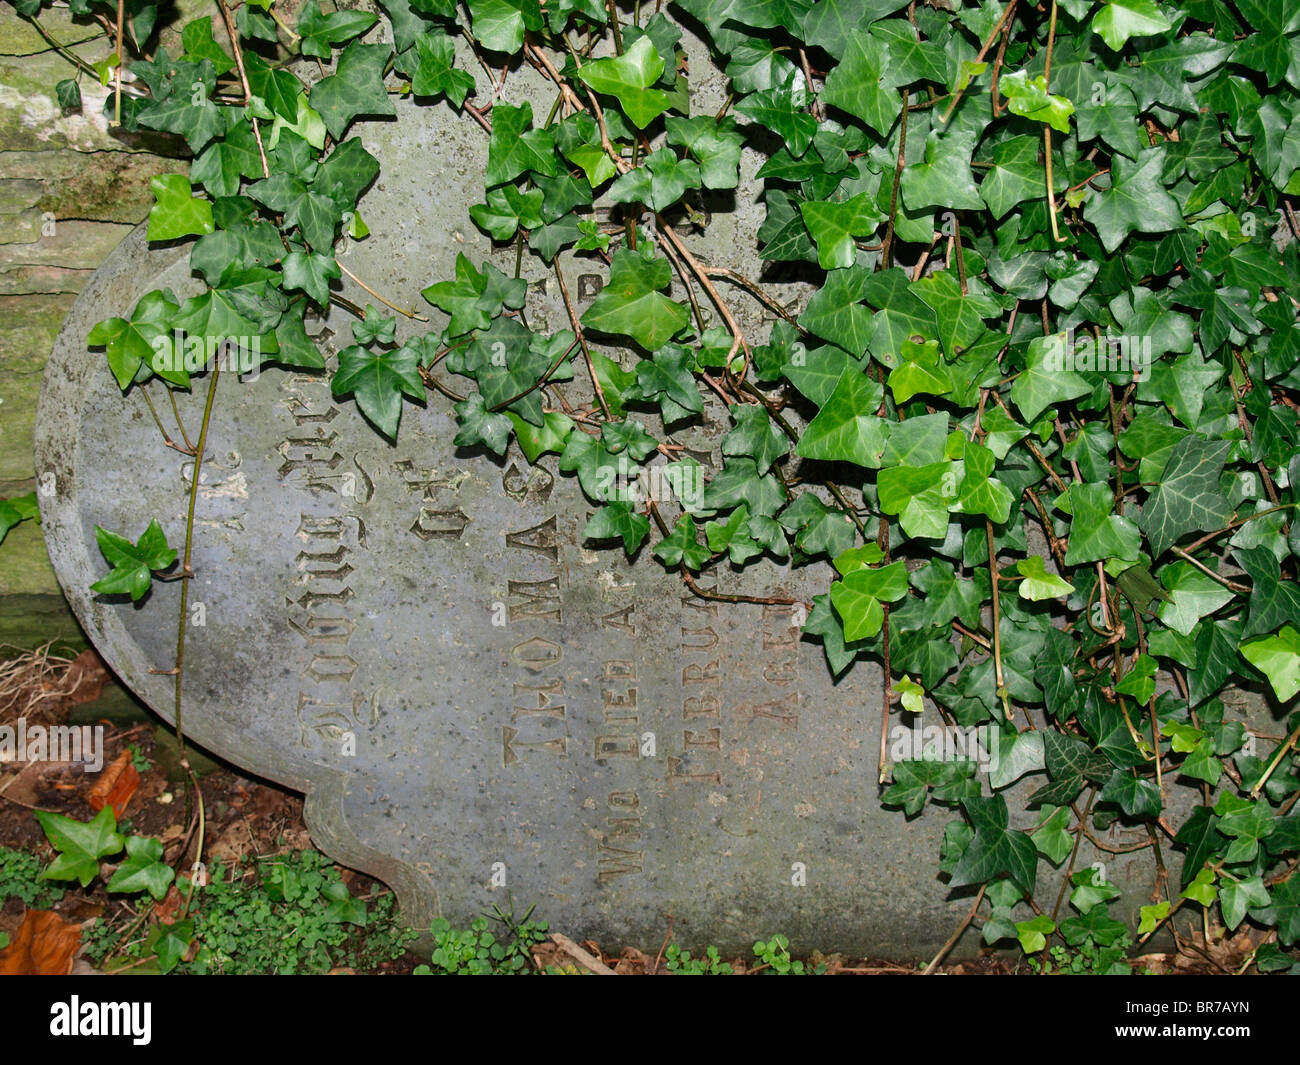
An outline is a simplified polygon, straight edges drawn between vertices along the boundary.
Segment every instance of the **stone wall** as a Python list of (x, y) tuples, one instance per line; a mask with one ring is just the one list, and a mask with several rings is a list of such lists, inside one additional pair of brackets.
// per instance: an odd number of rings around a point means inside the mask
[[(161, 146), (111, 134), (101, 109), (108, 92), (90, 75), (82, 73), (83, 113), (63, 116), (55, 99), (54, 84), (75, 74), (75, 66), (8, 5), (0, 6), (0, 500), (34, 489), (32, 438), (35, 408), (44, 366), (65, 315), (88, 278), (130, 230), (147, 216), (151, 198), (148, 181), (156, 174), (186, 170), (186, 161), (155, 154)], [(0, 545), (0, 657), (8, 645), (27, 649), (53, 639), (59, 649), (76, 649), (86, 642), (62, 595), (35, 523), (23, 522)], [(46, 9), (40, 16), (42, 26), (63, 49), (91, 65), (107, 56), (112, 46), (97, 26), (74, 23), (66, 10)]]

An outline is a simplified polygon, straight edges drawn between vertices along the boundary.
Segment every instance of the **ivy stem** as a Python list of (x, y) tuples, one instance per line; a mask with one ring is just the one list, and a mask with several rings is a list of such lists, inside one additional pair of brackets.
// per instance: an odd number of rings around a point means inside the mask
[[(973, 62), (978, 63), (982, 61), (992, 46), (994, 41), (1001, 33), (1004, 27), (1008, 26), (1017, 4), (1017, 0), (1009, 0), (1003, 14), (983, 43)], [(966, 86), (962, 86), (954, 95), (951, 103), (947, 111), (940, 120), (940, 124), (946, 126), (962, 97)]]
[(173, 411), (176, 422), (186, 446), (190, 453), (194, 453), (194, 446), (184, 426), (176, 400), (174, 390), (170, 388), (166, 389)]
[[(895, 224), (902, 173), (905, 166), (905, 152), (909, 110), (910, 90), (904, 89), (902, 93), (902, 110), (900, 118), (899, 145), (891, 190), (889, 217), (885, 236), (882, 242), (880, 265), (882, 269), (888, 269), (892, 263), (893, 245), (895, 230)], [(1013, 7), (1016, 0), (1011, 0)]]
[(80, 71), (98, 79), (99, 75), (96, 70), (69, 50), (73, 46), (86, 43), (98, 39), (98, 34), (66, 45), (60, 44), (34, 16), (23, 15), (24, 20), (28, 21), (56, 52)]
[[(1046, 193), (1049, 209), (1053, 239), (1058, 242), (1064, 240), (1059, 231), (1054, 191), (1052, 131), (1050, 124), (1045, 122), (1043, 127), (1044, 131)], [(1052, 0), (1050, 15), (1048, 40), (1046, 48), (1044, 74), (1045, 92), (1050, 92), (1051, 65), (1058, 11), (1057, 0)]]
[(1201, 562), (1185, 550), (1175, 545), (1170, 548), (1177, 555), (1187, 561), (1213, 579), (1233, 591), (1242, 594), (1247, 594), (1252, 590), (1248, 587), (1233, 581), (1217, 573)]
[(1000, 598), (999, 587), (1000, 577), (995, 550), (993, 526), (991, 520), (986, 517), (986, 531), (991, 578), (992, 604), (992, 635), (995, 670), (995, 681), (997, 694), (1002, 702), (1007, 721), (1011, 721), (1012, 713), (1005, 684), (1002, 661), (1000, 633)]
[(964, 918), (925, 969), (921, 975), (932, 975), (937, 967), (948, 954), (975, 917), (986, 890), (987, 883), (981, 884), (970, 909)]
[(554, 267), (564, 304), (575, 334), (583, 352), (595, 394), (606, 420), (611, 420), (612, 415), (601, 384), (595, 368), (593, 358), (568, 291), (567, 286), (560, 264), (560, 258), (557, 254), (554, 263)]
[(121, 127), (121, 74), (123, 59), (123, 49), (125, 29), (125, 0), (118, 0), (116, 16), (116, 45), (114, 75), (115, 84), (114, 97), (114, 125)]
[[(226, 0), (216, 0), (220, 12), (228, 34), (244, 94), (244, 106), (246, 110), (250, 105), (253, 97), (247, 75), (238, 33)], [(257, 117), (250, 113), (249, 117), (258, 147), (260, 160), (264, 177), (269, 179), (271, 175)]]
[(1291, 733), (1286, 740), (1277, 750), (1262, 775), (1252, 788), (1250, 794), (1252, 799), (1258, 798), (1259, 793), (1289, 750), (1295, 745), (1300, 736), (1300, 724)]
[(188, 612), (188, 596), (189, 582), (193, 575), (192, 556), (194, 537), (194, 519), (202, 465), (215, 397), (220, 377), (220, 360), (213, 362), (213, 369), (204, 409), (198, 444), (192, 467), (181, 577), (181, 584), (175, 672), (174, 715), (181, 767), (188, 772), (191, 768), (186, 754), (183, 730), (182, 705), (183, 674)]
[(386, 306), (409, 319), (425, 322), (430, 321), (427, 317), (396, 305), (381, 295), (359, 278), (341, 262), (338, 263), (340, 270), (359, 286)]

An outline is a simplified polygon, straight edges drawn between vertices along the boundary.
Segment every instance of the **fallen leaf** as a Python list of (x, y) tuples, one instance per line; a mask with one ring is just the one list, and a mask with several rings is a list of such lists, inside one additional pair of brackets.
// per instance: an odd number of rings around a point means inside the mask
[(27, 910), (22, 923), (9, 946), (0, 951), (0, 975), (67, 975), (72, 971), (73, 959), (80, 944), (80, 927), (67, 922), (52, 911)]
[(97, 812), (107, 805), (111, 805), (120, 820), (127, 806), (140, 784), (140, 777), (132, 762), (131, 751), (124, 751), (102, 773), (99, 779), (91, 789), (87, 796), (88, 805)]
[(159, 923), (165, 925), (170, 925), (176, 922), (180, 916), (183, 897), (173, 883), (163, 899), (155, 904), (155, 915)]

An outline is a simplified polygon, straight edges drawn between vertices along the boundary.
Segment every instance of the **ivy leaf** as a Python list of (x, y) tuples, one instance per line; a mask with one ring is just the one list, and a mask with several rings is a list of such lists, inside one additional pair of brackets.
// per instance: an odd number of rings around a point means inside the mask
[(903, 404), (917, 394), (937, 396), (949, 393), (953, 390), (953, 383), (946, 364), (942, 361), (936, 341), (927, 341), (921, 345), (909, 340), (903, 343), (900, 362), (890, 373), (886, 382), (892, 393), (897, 404)]
[(818, 413), (805, 429), (796, 448), (796, 454), (808, 458), (830, 461), (848, 461), (867, 468), (879, 468), (886, 444), (887, 422), (876, 414), (883, 397), (883, 388), (879, 383), (858, 370), (851, 367), (845, 369), (833, 391)]
[(497, 103), (492, 110), (492, 132), (490, 136), (486, 180), (489, 187), (509, 181), (530, 170), (549, 177), (556, 175), (555, 148), (555, 133), (549, 129), (532, 129), (533, 115), (531, 105), (526, 102), (517, 108)]
[(1131, 232), (1157, 233), (1184, 228), (1182, 215), (1177, 203), (1160, 182), (1164, 166), (1164, 151), (1159, 148), (1151, 148), (1140, 153), (1136, 162), (1119, 156), (1112, 160), (1112, 183), (1110, 189), (1090, 195), (1083, 209), (1084, 218), (1095, 227), (1107, 253), (1113, 253)]
[(950, 885), (954, 887), (984, 883), (1006, 872), (1021, 888), (1030, 893), (1034, 891), (1038, 858), (1036, 847), (1030, 837), (1023, 832), (1008, 829), (1009, 814), (1004, 796), (997, 795), (989, 797), (971, 797), (964, 800), (963, 805), (974, 827), (974, 834), (951, 875)]
[(1089, 394), (1093, 387), (1067, 363), (1068, 347), (1068, 334), (1058, 333), (1046, 337), (1036, 338), (1028, 345), (1026, 356), (1026, 366), (1012, 383), (1010, 395), (1026, 422), (1031, 423), (1049, 406)]
[(287, 255), (282, 264), (285, 288), (302, 290), (322, 307), (328, 306), (329, 298), (329, 282), (342, 276), (335, 257), (296, 250)]
[(1142, 508), (1139, 525), (1150, 543), (1153, 558), (1158, 559), (1167, 548), (1188, 532), (1216, 530), (1222, 528), (1231, 512), (1231, 507), (1218, 485), (1226, 459), (1233, 447), (1232, 441), (1210, 440), (1198, 434), (1189, 434), (1175, 445), (1158, 488)]
[(575, 423), (566, 415), (558, 411), (545, 412), (542, 426), (534, 426), (514, 412), (506, 411), (507, 415), (514, 427), (520, 447), (529, 462), (535, 463), (540, 455), (547, 452), (561, 454)]
[(466, 400), (452, 404), (460, 425), (453, 442), (458, 448), (482, 444), (498, 455), (503, 455), (507, 448), (512, 427), (511, 419), (504, 414), (491, 412), (487, 409), (483, 394), (474, 391)]
[(1041, 914), (1031, 919), (1015, 923), (1016, 934), (1021, 947), (1025, 954), (1032, 954), (1042, 951), (1046, 946), (1047, 941), (1046, 937), (1056, 931), (1056, 924), (1049, 915)]
[(824, 553), (833, 558), (839, 558), (855, 541), (855, 529), (848, 515), (837, 508), (828, 506), (812, 492), (804, 492), (790, 505), (783, 510), (778, 519), (782, 527), (796, 535), (795, 544), (810, 557)]
[(163, 847), (160, 841), (149, 837), (131, 836), (125, 839), (125, 846), (128, 857), (117, 869), (106, 885), (107, 892), (135, 893), (147, 890), (156, 901), (162, 901), (175, 877), (174, 869), (163, 861)]
[(82, 823), (61, 814), (37, 810), (35, 816), (51, 845), (58, 851), (58, 855), (42, 875), (44, 879), (63, 880), (76, 880), (86, 888), (99, 872), (99, 859), (119, 853), (125, 845), (125, 840), (116, 830), (116, 816), (111, 804), (106, 804), (92, 821)]
[(982, 210), (984, 203), (974, 182), (970, 164), (976, 137), (974, 132), (954, 127), (945, 132), (931, 131), (926, 141), (924, 162), (907, 167), (904, 171), (901, 186), (903, 201), (911, 211), (935, 206), (950, 210)]
[[(782, 86), (752, 93), (736, 102), (735, 110), (749, 118), (759, 127), (771, 130), (781, 137), (791, 155), (796, 158), (802, 157), (810, 145), (818, 129), (817, 118), (803, 109), (810, 101), (809, 93), (791, 83)], [(760, 234), (760, 239), (770, 240)]]
[(665, 120), (666, 138), (668, 143), (682, 147), (698, 162), (700, 178), (704, 187), (712, 189), (732, 189), (737, 187), (743, 135), (736, 131), (734, 120), (729, 118), (720, 123), (710, 116), (705, 115), (688, 118), (672, 116)]
[(1130, 817), (1157, 817), (1163, 808), (1159, 789), (1153, 781), (1137, 776), (1130, 771), (1117, 768), (1100, 793), (1100, 800), (1117, 803)]
[(166, 241), (189, 235), (214, 233), (212, 203), (204, 196), (194, 196), (190, 181), (182, 174), (164, 174), (149, 179), (155, 202), (149, 212), (147, 236), (150, 241)]
[(662, 540), (653, 550), (653, 554), (666, 566), (671, 567), (683, 564), (689, 569), (698, 571), (711, 557), (708, 548), (699, 544), (695, 522), (689, 512), (680, 515), (669, 536)]
[(1030, 836), (1038, 850), (1057, 866), (1070, 852), (1073, 846), (1073, 839), (1068, 830), (1070, 821), (1068, 808), (1060, 807), (1055, 809), (1036, 831)]
[(457, 107), (462, 106), (466, 97), (475, 87), (474, 78), (465, 71), (457, 69), (454, 64), (454, 49), (451, 37), (445, 31), (431, 30), (416, 38), (414, 44), (414, 69), (411, 74), (412, 92), (417, 96), (435, 96), (442, 93)]
[(650, 154), (641, 166), (619, 177), (609, 188), (609, 197), (615, 203), (636, 202), (645, 203), (657, 212), (665, 211), (679, 200), (687, 190), (701, 187), (700, 167), (690, 159), (679, 160), (673, 149), (663, 148)]
[(842, 203), (826, 201), (804, 201), (800, 206), (803, 221), (816, 246), (819, 264), (826, 270), (851, 267), (856, 259), (855, 237), (870, 236), (884, 219), (877, 209), (869, 193), (863, 192)]
[(1244, 642), (1240, 646), (1241, 655), (1267, 676), (1279, 701), (1286, 704), (1300, 689), (1300, 632), (1291, 623), (1282, 627), (1277, 634)]
[(544, 224), (541, 215), (544, 193), (539, 189), (521, 191), (511, 184), (488, 190), (485, 204), (471, 205), (469, 213), (474, 222), (490, 234), (495, 241), (501, 242), (509, 240), (518, 229), (537, 230)]
[(1226, 927), (1230, 930), (1235, 930), (1244, 918), (1248, 910), (1266, 907), (1272, 901), (1260, 875), (1246, 879), (1234, 881), (1226, 881), (1220, 886), (1219, 899)]
[(708, 521), (705, 525), (706, 541), (711, 552), (715, 554), (726, 553), (733, 564), (742, 565), (750, 558), (762, 553), (763, 547), (749, 536), (748, 507), (743, 504), (733, 511), (726, 521)]
[(1235, 554), (1242, 567), (1251, 578), (1252, 586), (1245, 623), (1241, 635), (1243, 639), (1262, 633), (1275, 631), (1280, 625), (1300, 619), (1300, 589), (1294, 581), (1282, 579), (1279, 562), (1271, 550), (1264, 546), (1237, 550)]
[(1031, 555), (1017, 564), (1016, 570), (1022, 578), (1017, 591), (1021, 597), (1033, 601), (1038, 601), (1055, 598), (1073, 593), (1075, 587), (1059, 576), (1047, 571), (1045, 561), (1041, 555)]
[(1018, 204), (1043, 194), (1045, 187), (1045, 169), (1039, 160), (1041, 138), (1019, 136), (1000, 143), (993, 149), (992, 166), (987, 169), (979, 187), (980, 196), (996, 218), (1000, 218)]
[(1172, 24), (1160, 11), (1152, 0), (1107, 0), (1092, 18), (1091, 27), (1113, 51), (1120, 51), (1131, 37), (1162, 33), (1172, 28)]
[[(849, 33), (842, 58), (827, 76), (821, 98), (823, 102), (862, 122), (881, 136), (886, 136), (901, 113), (898, 72), (892, 67), (889, 44), (878, 36), (854, 29)], [(799, 156), (802, 152), (792, 148), (792, 154)]]
[(174, 316), (179, 309), (170, 290), (155, 290), (142, 297), (133, 310), (130, 320), (115, 317), (98, 322), (88, 333), (87, 344), (91, 347), (105, 346), (107, 360), (119, 387), (125, 392), (141, 373), (152, 371), (183, 387), (189, 384), (189, 374), (182, 368), (175, 371), (165, 368), (161, 359), (155, 359), (157, 353), (171, 351), (170, 333)]
[(107, 575), (91, 585), (91, 590), (107, 595), (129, 594), (133, 601), (139, 601), (152, 586), (152, 572), (165, 570), (175, 562), (178, 553), (167, 546), (166, 537), (155, 518), (134, 544), (127, 538), (95, 526), (96, 538), (102, 554), (113, 568)]
[(659, 291), (671, 285), (672, 271), (667, 259), (645, 257), (641, 252), (625, 250), (616, 251), (611, 264), (610, 280), (580, 319), (584, 326), (601, 332), (631, 337), (648, 351), (656, 351), (689, 323), (689, 311)]
[(855, 570), (831, 585), (830, 595), (833, 606), (843, 621), (845, 639), (851, 641), (874, 636), (879, 632), (883, 622), (882, 602), (896, 602), (907, 594), (907, 575), (904, 562), (897, 562), (877, 568), (867, 567)]
[(1209, 806), (1197, 806), (1175, 835), (1175, 843), (1186, 849), (1186, 857), (1183, 866), (1180, 886), (1185, 888), (1204, 867), (1206, 861), (1219, 854), (1227, 840), (1218, 830), (1219, 819)]
[(583, 530), (583, 539), (603, 540), (621, 538), (628, 558), (634, 554), (650, 532), (650, 522), (646, 516), (636, 512), (632, 503), (624, 501), (615, 501), (607, 504), (593, 514)]
[(378, 16), (372, 12), (353, 10), (339, 10), (323, 15), (316, 0), (307, 0), (300, 11), (297, 29), (300, 39), (300, 48), (303, 55), (327, 59), (331, 58), (333, 47), (367, 31), (378, 21)]
[(1008, 98), (1008, 107), (1011, 112), (1036, 122), (1043, 122), (1063, 133), (1070, 133), (1069, 118), (1075, 111), (1073, 103), (1065, 97), (1049, 93), (1046, 78), (1042, 75), (1031, 76), (1026, 69), (1002, 76), (999, 83), (1000, 89)]
[(1263, 924), (1277, 927), (1279, 943), (1289, 946), (1300, 940), (1300, 884), (1293, 875), (1273, 888), (1269, 905), (1252, 908), (1251, 916)]
[(626, 49), (622, 55), (587, 62), (578, 69), (578, 77), (595, 92), (617, 97), (624, 113), (638, 129), (644, 129), (652, 120), (672, 106), (673, 98), (668, 92), (651, 88), (664, 72), (664, 62), (648, 35), (640, 37)]
[(525, 32), (525, 22), (520, 6), (503, 0), (468, 0), (474, 37), (488, 49), (512, 55), (520, 50)]
[(414, 349), (403, 346), (391, 351), (373, 352), (359, 345), (350, 345), (339, 352), (337, 369), (331, 383), (332, 394), (338, 398), (351, 393), (365, 416), (390, 439), (396, 439), (401, 414), (403, 393), (414, 400), (424, 402), (425, 389), (418, 371), (419, 356)]
[(384, 44), (365, 44), (354, 41), (343, 50), (339, 57), (334, 74), (314, 83), (308, 95), (311, 107), (321, 116), (330, 134), (337, 140), (341, 140), (346, 129), (358, 115), (394, 116), (396, 111), (384, 88), (383, 73), (392, 51), (391, 46)]
[(877, 478), (877, 491), (880, 508), (883, 513), (900, 516), (900, 524), (906, 536), (942, 539), (946, 536), (950, 520), (948, 510), (952, 495), (944, 490), (952, 479), (952, 464), (947, 461), (914, 467), (904, 466), (882, 469)]
[(1113, 513), (1113, 493), (1106, 484), (1074, 484), (1058, 502), (1058, 506), (1068, 505), (1072, 520), (1065, 562), (1069, 565), (1114, 558), (1126, 561), (1136, 561), (1140, 550), (1140, 534), (1138, 529), (1129, 519)]
[(759, 404), (736, 404), (729, 408), (734, 427), (723, 439), (722, 450), (723, 455), (739, 455), (753, 457), (760, 474), (765, 474), (776, 460), (787, 454), (791, 448), (787, 438), (773, 423), (765, 407)]
[(276, 172), (269, 178), (256, 182), (248, 187), (248, 195), (273, 210), (283, 214), (286, 227), (298, 226), (304, 239), (313, 249), (323, 253), (332, 247), (337, 226), (342, 221), (343, 211), (337, 200), (285, 172)]
[(1160, 573), (1161, 583), (1170, 595), (1159, 610), (1160, 620), (1183, 635), (1189, 635), (1202, 618), (1212, 613), (1233, 598), (1232, 592), (1187, 562), (1178, 561), (1164, 567)]

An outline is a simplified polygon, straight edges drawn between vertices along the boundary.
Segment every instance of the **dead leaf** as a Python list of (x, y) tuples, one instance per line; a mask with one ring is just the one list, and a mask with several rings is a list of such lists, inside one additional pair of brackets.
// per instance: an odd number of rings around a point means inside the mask
[(0, 951), (0, 975), (67, 975), (72, 971), (73, 959), (80, 944), (80, 927), (63, 920), (60, 916), (52, 911), (27, 910), (23, 922), (9, 946)]
[(70, 705), (74, 705), (93, 701), (99, 697), (105, 684), (109, 679), (109, 673), (102, 659), (94, 649), (86, 649), (69, 666), (64, 682), (68, 692), (67, 698)]
[(163, 899), (155, 904), (155, 915), (159, 923), (165, 925), (170, 925), (179, 920), (183, 897), (173, 883)]
[(132, 753), (128, 750), (121, 753), (110, 766), (105, 769), (98, 780), (87, 795), (87, 802), (94, 811), (98, 812), (107, 805), (111, 805), (119, 819), (123, 816), (124, 811), (140, 785), (140, 777), (132, 762)]

